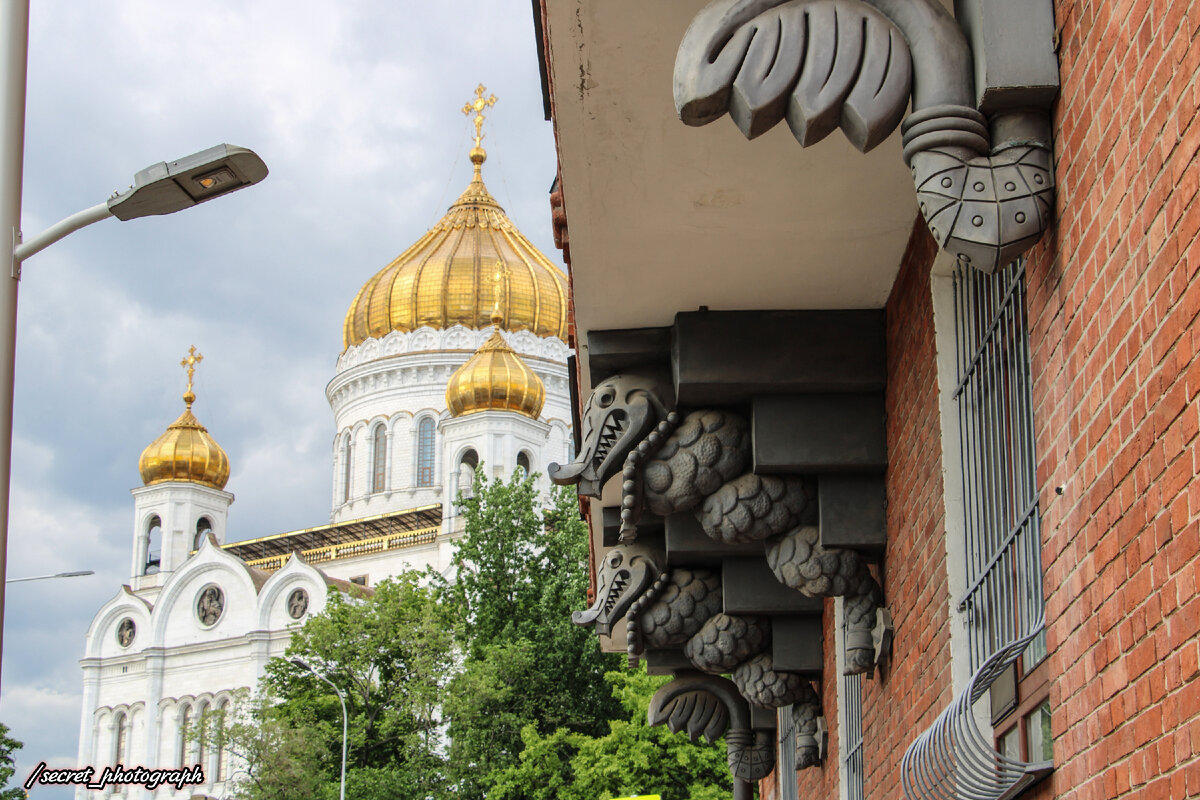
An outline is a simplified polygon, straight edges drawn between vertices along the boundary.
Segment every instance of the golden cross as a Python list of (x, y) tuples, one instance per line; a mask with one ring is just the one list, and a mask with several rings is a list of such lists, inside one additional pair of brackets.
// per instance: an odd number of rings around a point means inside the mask
[(195, 369), (195, 365), (203, 360), (202, 354), (198, 353), (194, 345), (190, 346), (188, 355), (180, 361), (180, 366), (186, 369), (188, 377), (188, 383), (186, 393), (192, 393), (193, 385), (193, 378)]
[(493, 94), (485, 99), (483, 95), (487, 90), (481, 82), (475, 90), (476, 99), (465, 104), (462, 110), (464, 114), (469, 115), (474, 111), (475, 140), (475, 147), (480, 148), (483, 136), (481, 130), (484, 119), (483, 112), (486, 107), (494, 106), (498, 99)]

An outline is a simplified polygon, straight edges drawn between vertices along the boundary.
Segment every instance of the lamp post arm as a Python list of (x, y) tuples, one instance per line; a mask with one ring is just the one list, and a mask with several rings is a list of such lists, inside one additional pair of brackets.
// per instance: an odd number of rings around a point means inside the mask
[(55, 574), (26, 577), (16, 578), (8, 578), (5, 582), (9, 584), (49, 579), (60, 578), (78, 577), (94, 575), (96, 573), (90, 569), (83, 571), (79, 571), (63, 572)]
[(78, 212), (62, 220), (15, 247), (13, 255), (14, 263), (18, 265), (28, 258), (78, 230), (113, 215), (107, 203), (101, 203), (89, 208)]

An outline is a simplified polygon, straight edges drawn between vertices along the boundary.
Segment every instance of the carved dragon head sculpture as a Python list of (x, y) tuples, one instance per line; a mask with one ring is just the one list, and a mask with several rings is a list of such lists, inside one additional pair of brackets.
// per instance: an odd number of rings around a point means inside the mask
[(574, 461), (567, 465), (549, 464), (548, 471), (549, 478), (558, 485), (578, 484), (578, 494), (598, 498), (603, 486), (622, 466), (626, 459), (669, 414), (663, 399), (666, 395), (660, 380), (643, 374), (630, 373), (610, 377), (595, 387), (583, 412), (581, 446)]
[(662, 572), (659, 566), (660, 560), (649, 547), (634, 545), (622, 545), (612, 548), (603, 558), (597, 570), (596, 601), (587, 611), (577, 611), (572, 614), (572, 623), (582, 626), (594, 625), (598, 634), (611, 635), (614, 624), (626, 614), (634, 603), (651, 589)]

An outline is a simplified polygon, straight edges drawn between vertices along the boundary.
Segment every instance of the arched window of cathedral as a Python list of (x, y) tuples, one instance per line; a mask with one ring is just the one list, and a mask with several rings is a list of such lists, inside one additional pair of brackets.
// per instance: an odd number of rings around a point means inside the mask
[(517, 468), (523, 471), (526, 476), (532, 473), (531, 462), (529, 454), (525, 451), (521, 451), (517, 457)]
[(150, 575), (159, 572), (161, 560), (162, 534), (161, 520), (158, 515), (154, 515), (148, 520), (145, 538), (146, 542), (146, 559), (143, 569), (143, 575)]
[(386, 437), (386, 427), (381, 423), (375, 426), (372, 437), (373, 442), (372, 449), (372, 493), (379, 493), (385, 491), (386, 481)]
[(127, 761), (127, 757), (129, 730), (129, 718), (126, 714), (122, 712), (115, 717), (113, 725), (114, 746), (113, 751), (113, 764), (124, 764), (128, 766)]
[(189, 729), (192, 723), (191, 706), (186, 703), (182, 708), (180, 713), (178, 737), (178, 745), (177, 750), (179, 767), (186, 767), (190, 766), (189, 737), (190, 733)]
[(469, 449), (461, 455), (458, 471), (458, 489), (461, 496), (468, 497), (472, 495), (476, 469), (479, 463), (478, 453), (473, 449)]
[(343, 474), (342, 487), (342, 503), (349, 502), (351, 485), (352, 459), (352, 455), (353, 449), (350, 436), (349, 433), (343, 441), (341, 453)]
[(226, 749), (225, 734), (226, 729), (225, 724), (229, 704), (229, 700), (222, 700), (216, 712), (213, 717), (212, 734), (215, 747), (215, 756), (212, 771), (214, 781), (221, 781), (225, 779), (228, 771), (228, 753)]
[(213, 531), (213, 527), (211, 521), (206, 517), (203, 516), (198, 519), (196, 526), (196, 531), (193, 544), (193, 550), (198, 550), (207, 535)]
[(195, 763), (204, 765), (209, 751), (209, 729), (211, 725), (209, 706), (207, 702), (201, 702), (197, 708), (196, 721), (196, 730), (193, 737), (192, 748)]
[(417, 486), (434, 486), (434, 435), (435, 427), (434, 420), (430, 417), (423, 417), (419, 423), (417, 441)]

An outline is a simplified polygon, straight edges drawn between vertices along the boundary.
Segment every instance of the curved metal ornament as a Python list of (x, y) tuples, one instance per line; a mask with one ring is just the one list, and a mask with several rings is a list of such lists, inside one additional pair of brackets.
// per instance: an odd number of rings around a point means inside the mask
[(703, 126), (728, 112), (743, 134), (753, 139), (785, 118), (796, 138), (804, 147), (818, 142), (839, 126), (858, 150), (867, 152), (885, 139), (898, 125), (908, 104), (912, 80), (911, 56), (900, 32), (882, 13), (855, 0), (719, 0), (709, 5), (694, 18), (679, 47), (674, 76), (674, 94), (677, 111), (686, 125)]
[(1030, 633), (1006, 645), (985, 661), (968, 683), (966, 688), (908, 748), (902, 759), (901, 774), (905, 796), (911, 800), (941, 800), (948, 798), (967, 800), (993, 800), (1014, 796), (1016, 792), (1045, 776), (1053, 767), (1051, 762), (1025, 762), (1008, 758), (994, 749), (990, 735), (984, 735), (977, 726), (972, 708), (997, 678), (1013, 664), (1030, 643), (1044, 628), (1044, 621), (1038, 620)]

